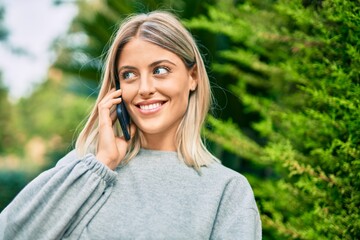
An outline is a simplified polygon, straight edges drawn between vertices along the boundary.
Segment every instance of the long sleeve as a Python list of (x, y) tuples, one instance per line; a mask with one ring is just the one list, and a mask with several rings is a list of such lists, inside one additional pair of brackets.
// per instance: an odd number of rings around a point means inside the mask
[(247, 180), (242, 176), (231, 179), (224, 190), (218, 210), (211, 237), (211, 239), (223, 239), (221, 240), (232, 239), (257, 240), (262, 238), (261, 221), (252, 190)]
[(27, 185), (3, 211), (0, 215), (0, 239), (8, 240), (27, 239), (56, 239), (65, 238), (71, 234), (72, 237), (80, 234), (80, 230), (79, 225), (87, 224), (83, 222), (90, 219), (103, 204), (109, 196), (117, 174), (95, 159), (95, 155), (89, 154), (82, 159), (76, 159), (74, 150), (62, 159), (57, 166), (44, 172)]

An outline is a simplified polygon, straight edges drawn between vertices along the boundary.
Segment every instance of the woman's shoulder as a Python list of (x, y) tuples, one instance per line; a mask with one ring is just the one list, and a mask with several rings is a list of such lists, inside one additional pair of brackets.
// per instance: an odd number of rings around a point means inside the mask
[(242, 185), (244, 184), (247, 185), (249, 184), (247, 179), (245, 176), (238, 172), (225, 166), (221, 163), (217, 161), (216, 161), (206, 166), (201, 168), (201, 172), (200, 174), (204, 177), (220, 183), (227, 184), (231, 182), (233, 183), (235, 182)]

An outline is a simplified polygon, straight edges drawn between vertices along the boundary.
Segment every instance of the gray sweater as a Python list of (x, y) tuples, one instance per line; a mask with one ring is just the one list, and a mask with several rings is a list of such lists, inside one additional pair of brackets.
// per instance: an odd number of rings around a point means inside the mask
[(138, 155), (126, 165), (120, 165), (114, 172), (101, 163), (91, 153), (80, 160), (73, 151), (68, 154), (53, 168), (44, 172), (25, 187), (0, 215), (0, 239), (8, 240), (27, 239), (33, 240), (66, 239), (179, 239), (261, 239), (261, 224), (258, 211), (252, 190), (247, 180), (242, 175), (225, 167), (218, 163), (214, 163), (207, 167), (203, 167), (200, 174), (180, 161), (175, 152), (154, 151), (142, 149)]

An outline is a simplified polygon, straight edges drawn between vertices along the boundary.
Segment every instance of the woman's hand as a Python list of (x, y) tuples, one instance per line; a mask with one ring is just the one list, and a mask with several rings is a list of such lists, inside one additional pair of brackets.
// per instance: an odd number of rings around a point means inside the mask
[[(111, 111), (114, 105), (120, 104), (123, 98), (120, 98), (121, 94), (121, 90), (112, 89), (98, 104), (99, 122), (99, 134), (98, 149), (96, 157), (100, 161), (106, 165), (113, 170), (117, 167), (125, 155), (129, 144), (123, 137), (118, 137), (114, 135), (113, 128), (113, 124), (117, 119), (116, 110)], [(133, 123), (131, 129), (131, 134), (135, 131)]]

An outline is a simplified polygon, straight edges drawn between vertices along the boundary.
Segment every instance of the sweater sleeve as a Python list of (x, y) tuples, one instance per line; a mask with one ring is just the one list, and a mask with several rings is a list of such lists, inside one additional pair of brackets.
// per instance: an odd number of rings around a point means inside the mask
[(44, 172), (28, 184), (3, 211), (0, 215), (0, 239), (59, 239), (70, 235), (77, 227), (83, 219), (91, 219), (87, 214), (94, 214), (103, 204), (109, 196), (117, 174), (95, 159), (95, 155), (89, 154), (80, 159), (75, 157), (75, 152), (73, 151), (63, 158), (55, 167)]
[(246, 178), (242, 176), (230, 180), (223, 191), (223, 195), (221, 199), (216, 218), (211, 236), (211, 239), (223, 239), (221, 240), (232, 239), (257, 240), (262, 238), (261, 222), (252, 189)]

